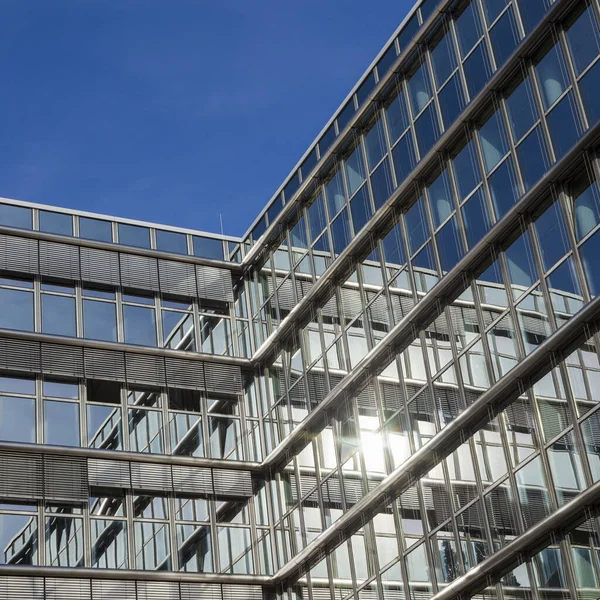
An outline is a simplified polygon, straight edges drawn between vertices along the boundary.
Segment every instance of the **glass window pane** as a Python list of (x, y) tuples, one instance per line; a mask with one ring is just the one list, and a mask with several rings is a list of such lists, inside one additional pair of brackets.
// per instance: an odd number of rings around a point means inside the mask
[(143, 248), (150, 248), (150, 232), (148, 228), (134, 225), (119, 223), (118, 225), (119, 239), (119, 244)]
[(526, 191), (532, 187), (543, 175), (549, 166), (549, 162), (545, 145), (539, 125), (523, 140), (517, 149), (517, 154)]
[(548, 270), (566, 254), (570, 247), (565, 227), (566, 220), (563, 216), (559, 205), (555, 203), (544, 212), (535, 222), (535, 227), (541, 251), (543, 263), (546, 271)]
[(490, 172), (501, 160), (508, 150), (508, 143), (504, 127), (504, 124), (501, 112), (498, 109), (479, 130), (482, 151), (486, 168), (486, 172)]
[(352, 195), (358, 189), (365, 179), (365, 171), (363, 161), (362, 150), (360, 143), (352, 154), (345, 160), (345, 169), (349, 194)]
[(536, 71), (545, 108), (549, 108), (567, 88), (569, 84), (564, 58), (559, 43), (552, 47), (536, 66)]
[(38, 546), (37, 517), (32, 515), (24, 515), (0, 514), (0, 564), (5, 564), (38, 565)]
[(390, 143), (394, 144), (407, 129), (409, 123), (407, 110), (405, 102), (404, 96), (401, 91), (392, 101), (386, 109), (386, 118), (388, 130), (390, 138)]
[(597, 62), (585, 75), (580, 81), (579, 84), (583, 101), (590, 125), (591, 127), (597, 122), (600, 117), (600, 103), (596, 102), (600, 94), (600, 62)]
[(548, 8), (548, 0), (519, 0), (519, 9), (526, 33), (530, 33), (535, 27), (544, 15)]
[(480, 43), (478, 47), (473, 52), (465, 62), (464, 65), (465, 76), (469, 93), (471, 100), (475, 98), (487, 82), (491, 74), (491, 66), (489, 60), (488, 53), (484, 43)]
[(325, 190), (328, 204), (329, 214), (331, 218), (338, 213), (340, 209), (344, 206), (346, 201), (343, 183), (341, 176), (341, 172), (338, 170), (326, 186)]
[(412, 170), (416, 163), (416, 159), (411, 136), (409, 132), (399, 141), (392, 151), (392, 157), (398, 185), (401, 185), (402, 183)]
[(8, 441), (35, 443), (36, 439), (35, 412), (35, 400), (31, 398), (20, 398), (16, 397), (0, 396), (0, 439)]
[(496, 18), (509, 1), (510, 0), (484, 0), (483, 3), (486, 20), (488, 24), (491, 24)]
[(80, 446), (79, 423), (79, 407), (78, 403), (44, 400), (44, 443), (69, 446)]
[(195, 338), (194, 323), (192, 314), (166, 310), (162, 309), (162, 314), (163, 332), (164, 346), (169, 348), (190, 351), (195, 351)]
[(533, 98), (533, 92), (529, 78), (525, 78), (506, 99), (506, 101), (509, 117), (509, 121), (515, 142), (518, 142), (523, 135), (531, 128), (538, 117)]
[(186, 235), (182, 233), (170, 232), (172, 231), (156, 230), (156, 239), (157, 249), (162, 251), (181, 254), (187, 254), (187, 246)]
[(156, 332), (155, 311), (151, 308), (123, 305), (125, 343), (149, 346), (156, 346), (157, 342), (156, 337)]
[(456, 223), (456, 217), (454, 217), (437, 233), (436, 238), (442, 271), (447, 272), (452, 269), (464, 254), (463, 246)]
[(371, 176), (371, 185), (375, 207), (377, 209), (382, 206), (392, 193), (393, 187), (391, 172), (389, 164), (389, 160), (386, 156), (386, 158), (373, 173)]
[(600, 36), (597, 23), (594, 14), (593, 8), (588, 5), (574, 23), (567, 29), (566, 34), (567, 39), (577, 74), (581, 73), (600, 52)]
[(423, 200), (421, 197), (405, 214), (406, 231), (409, 239), (409, 245), (411, 254), (415, 253), (423, 244), (429, 236), (429, 229)]
[(122, 450), (122, 419), (120, 406), (110, 405), (95, 405), (89, 404), (87, 407), (87, 441), (89, 447), (112, 450)]
[(114, 303), (102, 302), (84, 299), (83, 302), (84, 338), (110, 341), (117, 341), (116, 316), (116, 306)]
[(434, 74), (438, 89), (450, 75), (457, 65), (456, 58), (452, 41), (451, 33), (447, 32), (437, 45), (431, 51), (431, 55)]
[(320, 194), (311, 205), (308, 210), (308, 216), (309, 228), (311, 236), (311, 240), (315, 241), (326, 227), (327, 223), (323, 198)]
[(472, 141), (468, 141), (470, 142), (454, 157), (453, 162), (455, 176), (457, 183), (459, 195), (459, 200), (463, 200), (481, 181), (481, 175), (479, 165), (476, 156)]
[(58, 516), (46, 517), (46, 556), (47, 562), (50, 566), (75, 567), (80, 565), (83, 560), (84, 547), (82, 521), (82, 519)]
[(224, 260), (223, 251), (223, 243), (221, 240), (195, 236), (193, 238), (193, 245), (194, 255), (200, 257), (220, 260)]
[(126, 521), (122, 521), (101, 519), (91, 519), (92, 568), (107, 568), (111, 569), (128, 568), (127, 550), (128, 552)]
[(135, 531), (135, 568), (142, 570), (169, 570), (171, 567), (171, 558), (169, 525), (165, 523), (144, 521), (134, 523)]
[(476, 1), (471, 1), (459, 17), (455, 21), (458, 40), (460, 49), (463, 57), (470, 51), (482, 34), (482, 28)]
[(135, 452), (146, 453), (156, 453), (160, 454), (164, 453), (163, 432), (163, 425), (162, 414), (158, 411), (142, 409), (130, 409), (128, 412), (128, 421), (129, 441), (130, 449)]
[(372, 215), (371, 203), (370, 202), (366, 186), (363, 186), (359, 192), (353, 197), (350, 203), (353, 225), (355, 233), (358, 233), (366, 224)]
[(32, 210), (28, 208), (0, 203), (0, 225), (24, 229), (32, 229)]
[(450, 183), (447, 170), (443, 170), (445, 171), (432, 183), (428, 186), (428, 195), (435, 228), (439, 227), (450, 215), (454, 209), (454, 205)]
[(497, 220), (501, 219), (510, 209), (515, 204), (519, 197), (519, 192), (516, 177), (513, 166), (512, 157), (509, 156), (505, 162), (492, 174), (488, 180), (492, 202), (496, 215)]
[(347, 210), (343, 210), (337, 218), (332, 223), (331, 228), (334, 252), (339, 254), (346, 248), (350, 241), (351, 237), (350, 225), (348, 219)]
[(431, 89), (427, 67), (426, 63), (423, 63), (411, 77), (408, 81), (413, 115), (417, 115), (427, 104), (431, 97)]
[(457, 72), (438, 94), (440, 108), (445, 129), (448, 129), (462, 111), (466, 105), (465, 96), (459, 74)]
[[(500, 68), (513, 52), (517, 45), (519, 40), (519, 36), (513, 10), (511, 6), (498, 21), (490, 31), (490, 38), (496, 60), (497, 68)], [(499, 0), (494, 0), (496, 4), (500, 4)]]
[(491, 227), (491, 223), (486, 204), (481, 190), (478, 190), (464, 205), (462, 209), (463, 219), (465, 227), (469, 248), (474, 247), (479, 240), (484, 236)]
[(48, 397), (72, 399), (78, 399), (79, 395), (79, 388), (77, 383), (71, 383), (63, 381), (50, 381), (47, 380), (43, 381), (42, 392), (44, 396)]
[(40, 210), (39, 213), (40, 227), (40, 231), (44, 232), (70, 236), (73, 236), (73, 219), (71, 215)]
[(26, 378), (4, 377), (0, 377), (0, 391), (9, 393), (33, 395), (35, 394), (35, 380)]
[(87, 239), (106, 242), (112, 242), (112, 227), (110, 222), (92, 218), (80, 217), (79, 220), (79, 236), (84, 239)]
[(415, 122), (415, 129), (421, 157), (422, 158), (428, 153), (439, 137), (440, 133), (439, 126), (434, 103), (432, 103)]
[(581, 134), (582, 129), (575, 105), (572, 92), (569, 92), (551, 111), (547, 116), (547, 120), (554, 148), (556, 159), (559, 160), (575, 143)]
[(220, 572), (240, 574), (252, 574), (254, 569), (251, 549), (252, 547), (251, 542), (250, 529), (246, 528), (218, 527), (219, 553)]
[(597, 257), (600, 256), (600, 236), (597, 232), (583, 244), (580, 249), (581, 257), (591, 296), (597, 296), (600, 292), (600, 262)]
[(42, 331), (49, 334), (69, 336), (73, 337), (76, 336), (75, 304), (75, 299), (71, 297), (46, 294), (42, 294)]
[(207, 525), (177, 524), (177, 536), (179, 559), (179, 567), (181, 571), (205, 573), (213, 571), (212, 558), (212, 547), (210, 535), (210, 527)]
[(22, 331), (33, 331), (33, 293), (24, 291), (0, 288), (0, 304), (3, 308), (0, 312), (0, 328), (7, 329), (14, 329)]
[(377, 120), (365, 137), (365, 144), (367, 153), (367, 157), (369, 166), (369, 171), (373, 169), (381, 159), (386, 151), (384, 134), (381, 120)]
[(600, 196), (597, 184), (591, 181), (586, 177), (582, 182), (575, 186), (571, 193), (574, 200), (574, 211), (577, 239), (580, 240), (596, 226), (600, 221)]

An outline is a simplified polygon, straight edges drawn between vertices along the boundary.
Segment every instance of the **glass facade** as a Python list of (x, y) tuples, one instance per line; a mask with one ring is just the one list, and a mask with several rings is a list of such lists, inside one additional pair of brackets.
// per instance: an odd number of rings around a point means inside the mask
[(600, 596), (600, 299), (600, 110), (600, 4), (595, 0), (424, 0), (418, 4), (242, 240), (7, 201), (0, 203), (0, 598), (144, 599), (387, 600), (391, 598), (592, 599)]

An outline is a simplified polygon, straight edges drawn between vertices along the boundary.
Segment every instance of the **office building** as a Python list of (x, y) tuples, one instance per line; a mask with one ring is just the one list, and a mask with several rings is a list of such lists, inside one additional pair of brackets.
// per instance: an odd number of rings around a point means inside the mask
[(0, 599), (223, 600), (558, 599), (600, 597), (600, 362), (599, 357), (600, 291), (600, 4), (598, 0), (427, 0), (418, 2), (242, 239), (2, 200), (0, 210)]

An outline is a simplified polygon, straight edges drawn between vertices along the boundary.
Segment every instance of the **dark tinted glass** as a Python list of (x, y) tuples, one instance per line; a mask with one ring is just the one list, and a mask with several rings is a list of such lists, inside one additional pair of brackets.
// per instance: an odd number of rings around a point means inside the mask
[(428, 71), (426, 63), (423, 63), (409, 79), (408, 84), (413, 115), (417, 115), (427, 104), (431, 97), (431, 88)]
[(44, 333), (68, 336), (74, 337), (76, 335), (75, 314), (75, 299), (71, 297), (45, 294), (42, 294), (42, 330)]
[(569, 249), (569, 245), (565, 225), (565, 220), (559, 205), (555, 204), (546, 210), (535, 222), (535, 227), (541, 251), (544, 268), (547, 271), (563, 257)]
[(298, 189), (300, 182), (299, 177), (299, 173), (297, 170), (290, 179), (286, 185), (284, 189), (284, 197), (286, 202), (290, 201)]
[(356, 93), (357, 100), (359, 106), (363, 104), (375, 86), (375, 79), (374, 74), (372, 71), (358, 89)]
[(472, 100), (485, 85), (491, 73), (491, 69), (488, 54), (485, 46), (482, 42), (473, 52), (465, 62), (464, 65), (465, 75), (470, 96)]
[(305, 159), (301, 166), (302, 176), (303, 176), (303, 180), (307, 178), (312, 170), (313, 170), (317, 163), (317, 156), (316, 149), (315, 147)]
[(525, 78), (508, 97), (506, 101), (509, 116), (509, 120), (515, 141), (517, 141), (530, 129), (538, 117), (533, 98), (533, 92), (529, 78)]
[(502, 114), (500, 111), (496, 111), (479, 130), (479, 134), (485, 166), (488, 173), (497, 165), (504, 156), (508, 150), (508, 141), (506, 136)]
[(315, 241), (316, 239), (325, 228), (327, 223), (323, 199), (322, 195), (319, 195), (311, 205), (308, 210), (308, 215), (309, 229), (311, 236), (311, 240)]
[(536, 71), (545, 108), (549, 108), (565, 90), (569, 84), (566, 68), (562, 51), (560, 45), (556, 44), (536, 65)]
[(580, 74), (600, 52), (600, 36), (593, 10), (591, 6), (587, 6), (582, 13), (567, 30), (566, 35), (573, 59), (574, 64), (577, 74)]
[(72, 446), (80, 446), (79, 425), (79, 405), (75, 403), (45, 400), (44, 405), (44, 443)]
[(411, 254), (418, 250), (429, 236), (429, 229), (423, 200), (421, 197), (405, 214), (406, 231), (408, 236), (410, 250)]
[(404, 27), (400, 34), (398, 38), (401, 51), (407, 46), (412, 39), (419, 28), (417, 14), (415, 14)]
[(372, 215), (371, 203), (370, 202), (366, 186), (364, 186), (353, 198), (350, 203), (353, 224), (355, 233), (358, 233), (368, 221)]
[(81, 238), (106, 242), (112, 242), (112, 230), (110, 222), (86, 217), (79, 217), (79, 235)]
[(512, 157), (508, 157), (504, 163), (495, 171), (488, 181), (493, 206), (498, 220), (512, 208), (519, 196), (517, 182), (512, 161)]
[[(490, 38), (496, 60), (497, 67), (500, 68), (506, 60), (512, 53), (518, 44), (519, 38), (515, 19), (512, 7), (510, 7), (504, 15), (499, 20), (490, 31)], [(499, 4), (501, 1), (493, 0)]]
[(281, 211), (283, 207), (283, 199), (280, 193), (273, 201), (267, 210), (267, 215), (268, 223), (271, 224), (273, 223)]
[(392, 151), (392, 155), (394, 167), (398, 184), (400, 185), (412, 170), (414, 167), (416, 161), (415, 154), (410, 133), (408, 133), (397, 144)]
[(506, 5), (509, 0), (483, 0), (484, 11), (487, 23), (491, 24), (499, 14)]
[(32, 210), (28, 208), (4, 204), (0, 204), (0, 225), (24, 229), (32, 229)]
[(528, 287), (537, 279), (538, 275), (535, 265), (529, 233), (526, 232), (516, 240), (505, 252), (510, 279), (513, 284)]
[(481, 182), (481, 174), (472, 141), (468, 141), (470, 142), (454, 157), (453, 161), (455, 176), (457, 182), (459, 195), (459, 200), (463, 199)]
[(582, 130), (574, 101), (572, 92), (569, 92), (552, 110), (548, 115), (547, 120), (556, 157), (557, 161), (572, 147), (581, 134)]
[(154, 309), (136, 306), (127, 305), (123, 307), (125, 343), (149, 346), (156, 346), (156, 332), (155, 313)]
[(346, 248), (350, 241), (351, 237), (350, 225), (348, 220), (347, 209), (344, 209), (336, 219), (332, 223), (331, 228), (334, 252), (339, 254)]
[(377, 65), (377, 69), (380, 81), (395, 62), (397, 56), (396, 51), (395, 44), (392, 44), (380, 59)]
[(385, 140), (383, 128), (380, 120), (378, 120), (372, 127), (365, 137), (365, 141), (369, 170), (372, 170), (381, 159), (386, 150), (385, 145)]
[[(34, 443), (36, 427), (35, 424), (35, 399), (0, 396), (0, 439), (7, 441), (12, 441)], [(3, 533), (1, 526), (0, 533)]]
[(594, 125), (600, 117), (600, 103), (597, 101), (600, 96), (600, 62), (597, 62), (585, 75), (581, 80), (579, 84), (583, 101), (590, 124), (590, 126)]
[(373, 173), (371, 176), (371, 183), (375, 208), (377, 209), (382, 206), (389, 197), (392, 191), (393, 187), (388, 157), (386, 158)]
[(476, 2), (472, 0), (462, 13), (456, 20), (456, 30), (460, 49), (463, 57), (470, 51), (482, 34), (482, 28)]
[(383, 238), (383, 245), (385, 256), (385, 262), (397, 265), (403, 265), (406, 261), (404, 247), (400, 227), (401, 226), (397, 225)]
[(193, 245), (194, 255), (199, 257), (223, 260), (223, 245), (221, 240), (206, 238), (197, 236), (193, 236)]
[(454, 217), (437, 233), (436, 238), (442, 270), (446, 272), (452, 269), (464, 254), (464, 251), (456, 223), (456, 217)]
[(187, 247), (186, 236), (185, 234), (161, 230), (156, 230), (156, 239), (157, 249), (163, 251), (181, 254), (187, 254)]
[(443, 123), (446, 129), (453, 123), (464, 108), (466, 104), (462, 85), (459, 74), (457, 72), (438, 94)]
[(440, 133), (439, 126), (434, 103), (432, 103), (415, 122), (415, 129), (420, 151), (420, 156), (422, 159), (433, 146), (439, 137)]
[(84, 338), (111, 341), (117, 341), (116, 324), (116, 305), (112, 303), (83, 299)]
[(520, 12), (526, 33), (528, 33), (532, 31), (548, 9), (548, 0), (519, 0), (519, 6)]
[(407, 128), (409, 123), (408, 118), (404, 95), (400, 92), (392, 101), (386, 109), (386, 118), (390, 139), (390, 143), (394, 144), (396, 140), (400, 137)]
[(328, 150), (336, 136), (334, 127), (333, 123), (323, 135), (319, 141), (320, 158), (322, 158)]
[(39, 212), (40, 226), (40, 231), (44, 232), (71, 236), (73, 233), (73, 220), (71, 215), (40, 210)]
[(597, 184), (585, 180), (571, 192), (574, 199), (574, 215), (577, 235), (577, 239), (580, 240), (592, 230), (600, 221), (600, 197)]
[(2, 309), (0, 312), (0, 328), (7, 329), (14, 329), (24, 331), (33, 331), (33, 294), (30, 292), (7, 289), (0, 288), (0, 305)]
[(252, 231), (252, 240), (257, 241), (262, 235), (266, 230), (266, 218), (267, 217), (263, 216), (256, 225)]
[(451, 214), (454, 209), (454, 204), (447, 170), (445, 170), (435, 181), (428, 186), (428, 197), (435, 228), (437, 228)]
[(517, 153), (526, 191), (530, 188), (541, 178), (548, 166), (547, 153), (539, 125), (524, 139), (517, 149)]
[(491, 223), (486, 205), (481, 190), (478, 190), (462, 207), (463, 220), (465, 227), (469, 248), (474, 247), (479, 240), (482, 239), (485, 234), (490, 229)]
[(134, 225), (119, 223), (118, 225), (119, 239), (120, 244), (143, 248), (150, 248), (150, 232), (148, 228)]
[(600, 236), (597, 231), (593, 236), (582, 245), (580, 249), (580, 253), (591, 295), (596, 296), (600, 294), (600, 260), (597, 259), (600, 254)]
[(338, 129), (341, 133), (355, 113), (354, 103), (354, 100), (355, 99), (351, 98), (346, 105), (340, 112), (337, 118)]
[(326, 186), (325, 190), (327, 198), (329, 214), (331, 217), (338, 213), (340, 209), (344, 206), (346, 201), (344, 187), (340, 170), (338, 170)]
[(444, 36), (431, 51), (431, 55), (435, 80), (438, 88), (443, 84), (450, 75), (452, 71), (456, 68), (457, 63), (451, 35), (448, 31)]

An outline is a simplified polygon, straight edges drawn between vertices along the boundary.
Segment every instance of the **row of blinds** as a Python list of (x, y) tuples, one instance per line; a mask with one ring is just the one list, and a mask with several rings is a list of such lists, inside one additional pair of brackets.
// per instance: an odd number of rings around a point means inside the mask
[(256, 585), (180, 582), (170, 582), (135, 580), (122, 580), (45, 577), (26, 577), (0, 576), (0, 600), (84, 600), (253, 600), (263, 600), (262, 588)]
[(174, 492), (191, 496), (211, 495), (220, 498), (249, 498), (253, 492), (251, 475), (248, 471), (120, 460), (101, 459), (41, 453), (0, 450), (0, 499), (71, 501), (86, 502), (90, 499), (90, 487), (126, 489), (147, 492), (169, 493)]
[(242, 374), (239, 366), (149, 354), (122, 351), (10, 338), (0, 338), (0, 370), (56, 375), (114, 381), (155, 386), (180, 388), (227, 394), (238, 394), (242, 392)]
[(188, 297), (196, 297), (208, 300), (234, 302), (231, 272), (227, 269), (161, 259), (146, 256), (26, 238), (8, 235), (0, 235), (0, 270), (9, 273), (39, 275), (76, 281), (131, 288)]

